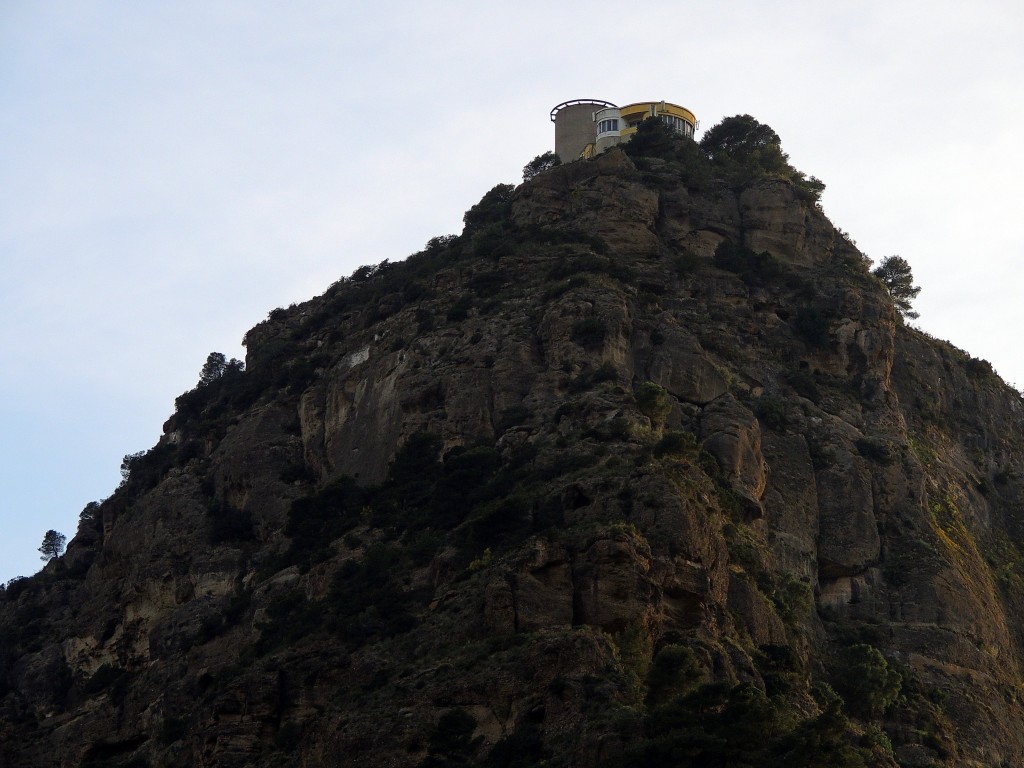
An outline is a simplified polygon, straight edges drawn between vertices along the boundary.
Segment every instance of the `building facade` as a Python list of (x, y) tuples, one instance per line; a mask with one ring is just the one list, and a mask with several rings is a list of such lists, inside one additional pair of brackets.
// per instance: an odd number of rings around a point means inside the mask
[(563, 163), (589, 157), (630, 139), (643, 120), (651, 118), (661, 119), (679, 134), (692, 138), (698, 125), (695, 115), (684, 107), (664, 101), (631, 103), (621, 107), (607, 101), (592, 99), (580, 99), (561, 103), (551, 110), (550, 117), (555, 126), (555, 151)]

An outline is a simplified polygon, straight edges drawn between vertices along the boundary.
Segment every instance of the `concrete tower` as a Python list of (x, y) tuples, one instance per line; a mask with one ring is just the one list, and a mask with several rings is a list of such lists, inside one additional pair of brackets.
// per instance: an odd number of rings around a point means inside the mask
[(561, 103), (551, 110), (550, 117), (555, 124), (555, 152), (564, 164), (581, 158), (589, 146), (592, 154), (596, 136), (595, 131), (594, 115), (596, 111), (609, 107), (614, 108), (614, 104), (603, 100), (579, 99)]

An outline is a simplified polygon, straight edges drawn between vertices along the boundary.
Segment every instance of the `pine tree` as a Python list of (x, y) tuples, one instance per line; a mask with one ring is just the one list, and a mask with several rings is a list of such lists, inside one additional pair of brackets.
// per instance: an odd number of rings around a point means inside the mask
[(897, 310), (903, 318), (916, 319), (920, 314), (912, 309), (911, 300), (917, 297), (921, 290), (920, 286), (914, 286), (911, 268), (908, 262), (897, 254), (883, 258), (879, 266), (872, 271), (886, 286)]
[(47, 531), (39, 548), (41, 555), (41, 560), (47, 562), (63, 554), (65, 549), (66, 535), (51, 529)]
[(208, 357), (201, 371), (200, 378), (198, 386), (204, 386), (223, 376), (227, 366), (227, 361), (225, 355), (219, 352), (211, 352)]

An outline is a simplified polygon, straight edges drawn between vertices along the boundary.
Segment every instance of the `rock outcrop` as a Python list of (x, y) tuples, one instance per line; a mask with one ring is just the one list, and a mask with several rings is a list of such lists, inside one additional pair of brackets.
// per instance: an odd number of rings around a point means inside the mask
[[(692, 174), (678, 159), (637, 158), (617, 151), (543, 173), (513, 191), (497, 187), (470, 213), (462, 236), (438, 239), (406, 262), (365, 268), (307, 303), (274, 312), (247, 335), (247, 366), (182, 396), (162, 438), (110, 499), (87, 510), (66, 555), (35, 577), (10, 584), (0, 598), (0, 766), (533, 765), (656, 765), (655, 743), (709, 751), (726, 716), (736, 733), (766, 733), (740, 747), (770, 764), (1009, 766), (1024, 764), (1020, 669), (1024, 636), (1024, 403), (985, 363), (903, 324), (855, 247), (786, 178), (755, 178), (738, 187)], [(703, 742), (681, 726), (699, 701)]]

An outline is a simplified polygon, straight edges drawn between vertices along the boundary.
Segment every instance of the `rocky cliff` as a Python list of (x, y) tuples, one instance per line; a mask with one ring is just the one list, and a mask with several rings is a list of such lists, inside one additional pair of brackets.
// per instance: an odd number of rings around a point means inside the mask
[(0, 599), (0, 766), (618, 766), (649, 765), (1016, 766), (1024, 764), (1020, 668), (1024, 627), (1023, 402), (985, 363), (903, 324), (864, 258), (793, 179), (777, 174), (725, 175), (690, 144), (647, 153), (638, 147), (551, 169), (515, 189), (499, 185), (467, 213), (463, 235), (438, 239), (404, 262), (364, 268), (307, 303), (276, 311), (247, 334), (247, 365), (182, 396), (156, 447), (130, 462), (130, 476), (109, 500), (87, 508), (67, 553), (34, 578), (11, 583)]

